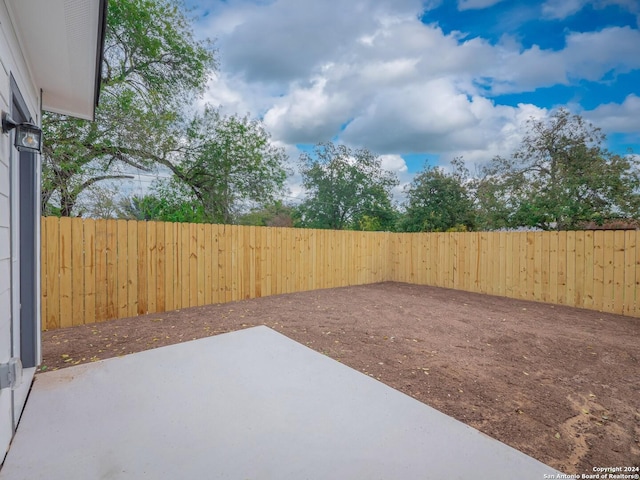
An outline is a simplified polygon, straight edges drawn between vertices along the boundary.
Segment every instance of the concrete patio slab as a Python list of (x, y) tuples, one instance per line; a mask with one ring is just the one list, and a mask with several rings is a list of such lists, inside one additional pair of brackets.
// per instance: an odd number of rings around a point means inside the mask
[(21, 423), (0, 475), (1, 480), (178, 479), (300, 480), (305, 479), (522, 479), (538, 480), (559, 474), (555, 470), (375, 380), (310, 349), (264, 326), (37, 375)]

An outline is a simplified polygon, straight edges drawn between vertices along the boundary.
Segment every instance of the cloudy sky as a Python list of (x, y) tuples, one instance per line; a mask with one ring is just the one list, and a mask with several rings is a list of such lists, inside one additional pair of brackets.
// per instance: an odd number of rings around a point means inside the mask
[[(263, 120), (276, 142), (286, 147), (292, 160), (318, 142), (331, 140), (354, 147), (365, 147), (382, 156), (386, 167), (397, 172), (405, 183), (426, 164), (446, 166), (452, 157), (463, 155), (470, 165), (487, 161), (496, 154), (507, 155), (521, 140), (523, 122), (530, 117), (542, 118), (562, 105), (592, 121), (609, 135), (609, 148), (623, 154), (629, 147), (640, 153), (640, 1), (634, 0), (186, 0), (197, 16), (196, 34), (214, 39), (219, 52), (220, 70), (211, 81), (204, 100), (230, 113), (248, 113)], [(292, 178), (292, 196), (300, 193)]]

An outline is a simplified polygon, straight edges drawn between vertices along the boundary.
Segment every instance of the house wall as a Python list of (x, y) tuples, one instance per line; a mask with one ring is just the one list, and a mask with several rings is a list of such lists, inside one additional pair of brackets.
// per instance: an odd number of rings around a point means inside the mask
[[(20, 243), (17, 219), (19, 210), (18, 199), (19, 190), (18, 153), (11, 145), (12, 135), (0, 134), (0, 363), (6, 363), (13, 356), (19, 356), (20, 341), (19, 336), (20, 323), (19, 314), (19, 247)], [(13, 78), (35, 123), (40, 125), (39, 95), (26, 64), (4, 0), (0, 0), (0, 109), (4, 112), (11, 111), (12, 97), (11, 78)], [(24, 404), (35, 368), (26, 369), (21, 388), (17, 390), (4, 389), (0, 390), (0, 461), (3, 459)]]

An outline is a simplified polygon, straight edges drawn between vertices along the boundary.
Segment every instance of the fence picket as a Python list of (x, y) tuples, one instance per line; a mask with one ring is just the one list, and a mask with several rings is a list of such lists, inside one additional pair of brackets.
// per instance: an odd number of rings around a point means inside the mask
[(46, 329), (47, 311), (47, 305), (50, 300), (47, 290), (47, 245), (46, 222), (46, 217), (41, 217), (40, 227), (41, 241), (40, 247), (41, 263), (40, 287), (41, 295), (41, 329)]
[(138, 314), (145, 314), (148, 312), (147, 269), (148, 256), (147, 253), (147, 222), (139, 222), (137, 230), (137, 257), (138, 261), (137, 276), (137, 296), (138, 300), (137, 305), (137, 310)]
[(614, 307), (613, 309), (614, 313), (620, 314), (624, 313), (625, 273), (625, 231), (619, 230), (614, 232)]
[[(107, 291), (105, 287), (107, 279), (106, 257), (107, 231), (107, 221), (96, 221), (95, 236), (95, 261), (96, 277), (95, 284), (96, 288), (95, 317), (95, 322), (100, 322), (107, 319)], [(142, 312), (138, 311), (139, 314), (147, 312)]]
[(107, 281), (106, 285), (107, 293), (106, 292), (107, 304), (106, 319), (117, 318), (117, 230), (117, 225), (116, 220), (110, 219), (107, 222), (106, 256), (107, 255), (106, 263)]
[(639, 248), (636, 242), (637, 236), (635, 231), (626, 231), (625, 235), (624, 256), (625, 254), (624, 277), (624, 315), (633, 315), (637, 292), (636, 285), (636, 250)]
[(585, 289), (584, 285), (585, 281), (584, 274), (585, 276), (585, 240), (584, 231), (577, 231), (575, 234), (575, 272), (573, 276), (574, 278), (574, 298), (571, 304), (581, 308), (585, 306)]
[(571, 231), (566, 233), (567, 237), (566, 260), (566, 292), (565, 305), (573, 305), (575, 301), (575, 297), (576, 293), (575, 288), (576, 258), (576, 232)]
[(551, 236), (541, 232), (540, 272), (541, 276), (541, 296), (540, 300), (543, 302), (550, 302), (550, 244)]
[(138, 221), (129, 221), (127, 227), (127, 231), (128, 261), (127, 265), (128, 297), (127, 301), (128, 309), (127, 316), (132, 317), (137, 315), (138, 303)]
[(71, 218), (60, 218), (59, 243), (59, 286), (60, 318), (60, 324), (61, 328), (69, 327), (73, 325), (72, 318), (73, 307), (72, 302), (72, 257)]
[(594, 231), (594, 273), (593, 280), (594, 284), (593, 289), (593, 309), (601, 311), (604, 307), (604, 231)]
[(117, 220), (116, 225), (116, 260), (115, 265), (116, 269), (117, 287), (116, 302), (117, 314), (119, 318), (126, 318), (129, 312), (128, 303), (129, 299), (128, 290), (129, 286), (128, 277), (128, 265), (130, 261), (128, 251), (128, 243), (127, 220)]
[(83, 324), (85, 315), (85, 286), (84, 275), (85, 271), (84, 264), (84, 239), (83, 224), (79, 222), (71, 222), (71, 264), (72, 286), (72, 324), (74, 326)]
[(45, 243), (47, 250), (42, 256), (46, 261), (46, 268), (41, 269), (46, 272), (47, 277), (46, 286), (46, 291), (43, 291), (43, 299), (48, 300), (47, 304), (45, 321), (43, 322), (43, 327), (47, 329), (55, 329), (60, 328), (60, 285), (59, 276), (60, 272), (59, 267), (59, 218), (51, 217), (46, 218), (46, 239)]
[(174, 283), (176, 279), (173, 275), (173, 271), (175, 259), (175, 250), (174, 227), (174, 223), (163, 223), (164, 229), (164, 250), (165, 260), (164, 273), (159, 272), (160, 276), (164, 274), (164, 305), (167, 310), (171, 310), (175, 309), (174, 298)]
[(205, 304), (206, 272), (205, 240), (204, 229), (204, 224), (198, 224), (196, 230), (196, 249), (197, 255), (196, 260), (198, 271), (196, 283), (197, 297), (197, 306), (201, 306)]
[(604, 231), (604, 278), (603, 282), (604, 286), (603, 299), (603, 310), (607, 312), (614, 312), (614, 231)]
[(563, 232), (558, 232), (558, 252), (557, 256), (558, 260), (558, 278), (557, 282), (558, 298), (558, 304), (567, 304), (567, 232), (561, 231)]
[(151, 222), (147, 222), (147, 246), (147, 256), (148, 260), (147, 265), (147, 306), (149, 314), (157, 312), (157, 287), (158, 265), (158, 252), (157, 237), (156, 222), (149, 221)]
[(204, 257), (204, 305), (213, 304), (213, 292), (215, 287), (215, 283), (213, 276), (214, 269), (213, 268), (213, 260), (212, 256), (214, 251), (212, 239), (212, 224), (207, 224), (203, 226), (204, 241), (202, 246)]
[[(95, 253), (96, 248), (95, 239), (96, 239), (95, 220), (88, 219), (83, 222), (84, 258), (84, 290), (85, 294), (84, 301), (84, 315), (82, 319), (82, 323), (95, 323), (95, 318), (96, 281), (95, 258)], [(133, 316), (137, 313), (133, 312), (130, 316)]]
[(160, 222), (156, 222), (156, 250), (157, 260), (156, 283), (156, 311), (161, 312), (166, 311), (166, 286), (165, 282), (166, 278), (166, 248), (164, 223)]

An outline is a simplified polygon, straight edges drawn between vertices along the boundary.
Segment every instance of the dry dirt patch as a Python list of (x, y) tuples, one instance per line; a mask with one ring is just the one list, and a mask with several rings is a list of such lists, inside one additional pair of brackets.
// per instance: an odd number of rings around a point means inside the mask
[(259, 325), (266, 325), (293, 339), (373, 377), (566, 473), (592, 473), (594, 467), (640, 466), (640, 319), (432, 287), (389, 283), (297, 293), (194, 308), (118, 320), (43, 333), (43, 370), (51, 370)]

